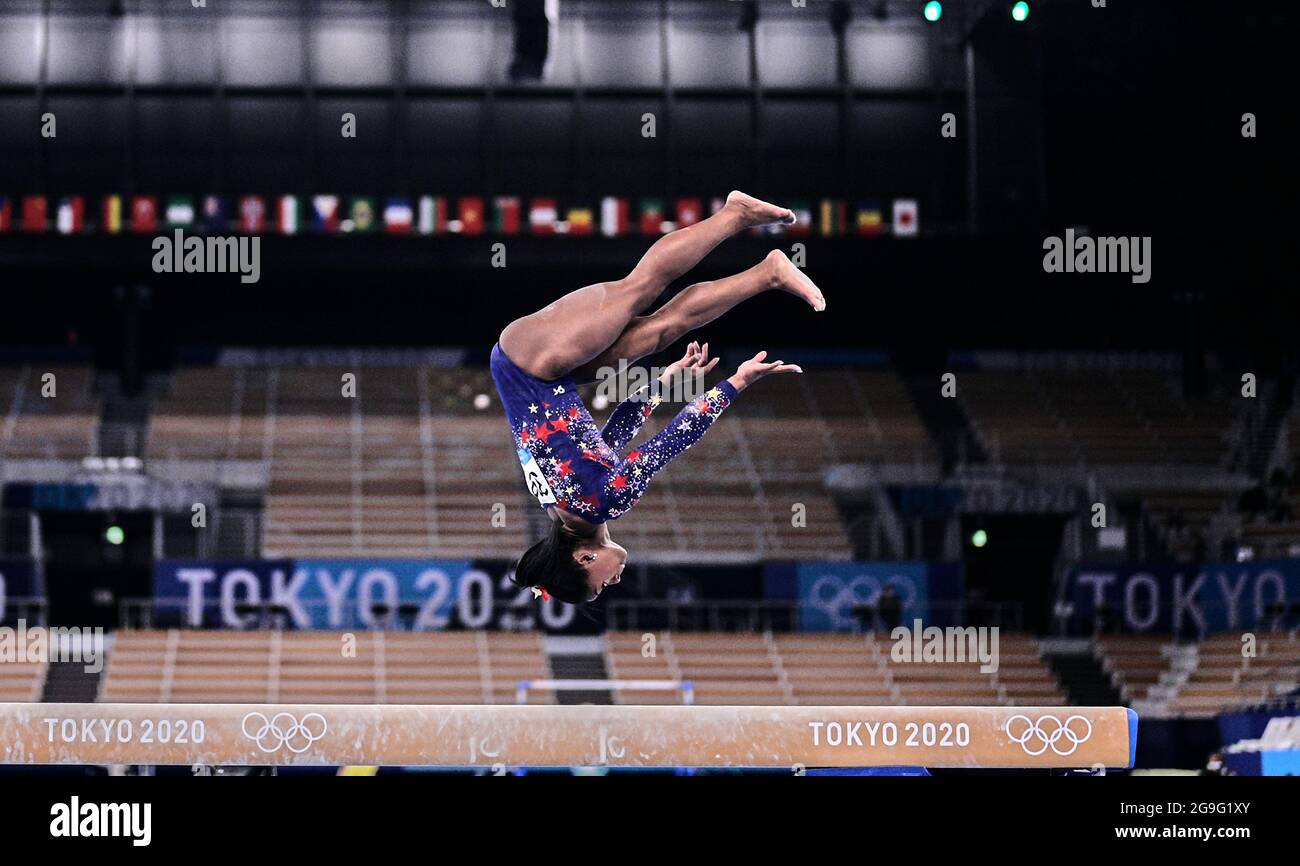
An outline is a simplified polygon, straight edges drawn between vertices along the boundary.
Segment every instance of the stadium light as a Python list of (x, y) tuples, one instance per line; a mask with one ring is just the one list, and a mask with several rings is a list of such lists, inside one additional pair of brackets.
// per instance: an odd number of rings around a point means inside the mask
[(988, 539), (987, 531), (980, 529), (974, 532), (971, 537), (971, 542), (974, 547), (979, 548), (986, 546)]
[(107, 542), (113, 545), (121, 545), (124, 540), (124, 531), (120, 526), (112, 525), (105, 530), (105, 538)]
[(936, 22), (941, 18), (943, 11), (942, 4), (936, 0), (930, 0), (923, 6), (923, 14), (927, 21), (932, 22)]
[(1029, 3), (1024, 0), (1020, 0), (1011, 7), (1011, 15), (1012, 19), (1018, 22), (1023, 22), (1028, 18), (1030, 9)]

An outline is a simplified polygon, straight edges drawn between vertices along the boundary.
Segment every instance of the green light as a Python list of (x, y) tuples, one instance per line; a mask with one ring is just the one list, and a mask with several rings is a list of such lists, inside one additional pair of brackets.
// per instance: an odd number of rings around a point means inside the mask
[(114, 525), (107, 528), (105, 535), (106, 540), (111, 544), (116, 545), (122, 544), (124, 540), (124, 530), (119, 526)]
[(1018, 22), (1022, 22), (1026, 20), (1029, 14), (1029, 4), (1021, 0), (1013, 5), (1011, 11), (1011, 17)]
[(972, 534), (971, 541), (972, 545), (978, 548), (982, 548), (987, 544), (988, 536), (985, 530), (981, 529), (976, 531)]
[(924, 5), (923, 14), (927, 21), (936, 22), (941, 18), (943, 11), (942, 4), (936, 0), (931, 0)]

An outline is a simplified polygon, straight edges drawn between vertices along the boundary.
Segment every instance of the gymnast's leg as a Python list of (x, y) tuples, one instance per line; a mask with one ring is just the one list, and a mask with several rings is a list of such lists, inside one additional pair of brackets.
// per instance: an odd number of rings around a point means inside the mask
[(816, 285), (779, 250), (773, 250), (761, 263), (741, 273), (718, 280), (694, 284), (686, 288), (649, 316), (635, 316), (613, 345), (573, 372), (576, 382), (591, 381), (602, 367), (616, 369), (622, 360), (630, 364), (642, 357), (662, 350), (692, 331), (714, 320), (742, 301), (764, 291), (780, 289), (801, 297), (819, 312), (825, 308), (824, 297)]
[(734, 190), (721, 210), (697, 224), (674, 231), (655, 242), (634, 269), (621, 280), (590, 285), (570, 293), (537, 312), (510, 323), (498, 338), (503, 352), (525, 371), (542, 379), (553, 379), (570, 373), (610, 348), (638, 314), (647, 309), (672, 281), (686, 273), (722, 241), (749, 227), (780, 222), (794, 222), (792, 211), (764, 202)]

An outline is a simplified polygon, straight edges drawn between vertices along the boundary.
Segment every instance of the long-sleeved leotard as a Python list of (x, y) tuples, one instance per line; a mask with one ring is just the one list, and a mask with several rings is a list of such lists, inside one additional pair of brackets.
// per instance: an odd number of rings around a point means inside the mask
[(603, 429), (598, 429), (570, 377), (544, 382), (519, 368), (496, 346), (492, 354), (492, 373), (509, 419), (517, 451), (530, 491), (545, 508), (555, 504), (596, 524), (626, 515), (644, 493), (651, 477), (700, 438), (737, 395), (734, 386), (724, 381), (687, 405), (660, 432), (624, 455), (620, 454), (662, 400), (654, 387), (642, 389), (615, 408)]
[(656, 387), (643, 386), (618, 405), (610, 415), (601, 431), (601, 438), (616, 452), (621, 453), (625, 447), (640, 431), (645, 421), (662, 402), (656, 382)]

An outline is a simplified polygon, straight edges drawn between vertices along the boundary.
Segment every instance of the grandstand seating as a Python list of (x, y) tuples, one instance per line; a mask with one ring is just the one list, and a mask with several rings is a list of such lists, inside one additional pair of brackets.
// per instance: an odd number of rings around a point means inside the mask
[(1254, 657), (1244, 656), (1241, 632), (1212, 635), (1201, 643), (1177, 644), (1167, 635), (1108, 636), (1097, 640), (1097, 652), (1126, 700), (1155, 715), (1200, 717), (1213, 716), (1233, 706), (1263, 701), (1296, 688), (1300, 681), (1300, 641), (1295, 634), (1260, 634)]
[[(894, 662), (889, 658), (890, 643), (870, 635), (726, 634), (676, 633), (661, 634), (654, 658), (642, 657), (640, 634), (611, 633), (606, 636), (608, 670), (617, 678), (663, 678), (693, 681), (697, 703), (725, 704), (738, 703), (821, 705), (887, 704), (904, 705), (1065, 705), (1064, 694), (1028, 636), (1002, 634), (999, 650), (1000, 664), (997, 673), (980, 673), (979, 663), (921, 664)], [(668, 702), (675, 696), (648, 692), (620, 695), (625, 702)]]
[(441, 703), (445, 704), (511, 703), (518, 680), (548, 676), (541, 635), (475, 632), (397, 632), (363, 631), (348, 634), (331, 632), (227, 631), (171, 631), (118, 632), (101, 687), (100, 701), (127, 702)]
[[(171, 631), (118, 632), (99, 694), (102, 702), (513, 703), (518, 680), (550, 677), (541, 635), (481, 632), (419, 633), (355, 632), (355, 655), (343, 654), (349, 643), (341, 632), (209, 632)], [(1000, 668), (995, 674), (980, 674), (977, 665), (896, 664), (888, 660), (888, 645), (869, 636), (661, 632), (655, 654), (643, 657), (641, 634), (613, 632), (605, 636), (607, 670), (612, 678), (692, 681), (697, 704), (761, 704), (1036, 705), (1065, 703), (1063, 695), (1028, 636), (1003, 635)], [(624, 703), (676, 703), (682, 699), (672, 691), (622, 690), (614, 698)], [(536, 686), (527, 693), (530, 703), (554, 702), (555, 693)]]
[[(654, 657), (646, 658), (641, 655), (641, 635), (614, 632), (606, 634), (606, 666), (612, 677), (688, 680), (695, 684), (695, 703), (713, 705), (742, 704), (788, 704), (763, 635), (750, 634), (660, 633)], [(676, 694), (662, 692), (621, 691), (615, 698), (625, 703), (675, 703), (681, 700)]]
[[(178, 369), (153, 407), (145, 453), (157, 473), (171, 461), (250, 461), (262, 467), (266, 487), (261, 555), (273, 557), (501, 557), (523, 549), (539, 513), (523, 489), (486, 368), (419, 366), (305, 367), (283, 366), (189, 367)], [(759, 398), (739, 400), (716, 431), (703, 438), (681, 464), (657, 479), (632, 520), (618, 526), (621, 537), (645, 555), (668, 562), (707, 548), (714, 559), (849, 559), (853, 551), (838, 508), (824, 484), (830, 466), (863, 461), (936, 465), (939, 455), (901, 379), (892, 372), (828, 369), (766, 380)], [(1007, 464), (1223, 466), (1236, 421), (1226, 399), (1184, 400), (1164, 373), (1141, 370), (998, 370), (963, 372), (958, 392), (977, 435), (996, 460)], [(89, 369), (59, 368), (61, 399), (38, 401), (39, 371), (32, 367), (0, 369), (0, 394), (8, 396), (11, 411), (0, 429), (0, 448), (5, 456), (82, 456), (95, 453), (99, 408)], [(1142, 496), (1152, 525), (1204, 526), (1231, 506), (1231, 493), (1172, 493), (1155, 483)], [(1247, 527), (1247, 537), (1297, 538), (1296, 527)], [(350, 371), (358, 376), (356, 398), (343, 399), (341, 377)], [(653, 435), (667, 417), (655, 417), (643, 435)], [(798, 504), (807, 518), (803, 526), (791, 524)], [(475, 409), (475, 396), (486, 395), (487, 408)]]
[[(97, 699), (106, 702), (503, 704), (517, 702), (519, 681), (553, 677), (542, 634), (493, 632), (141, 631), (124, 630), (115, 634)], [(1030, 635), (1001, 633), (998, 671), (981, 673), (978, 662), (933, 664), (897, 662), (890, 658), (891, 641), (870, 634), (708, 633), (658, 631), (654, 653), (643, 656), (643, 634), (611, 631), (603, 635), (607, 676), (622, 680), (654, 679), (693, 683), (695, 703), (709, 705), (947, 705), (1062, 706), (1070, 703)], [(1300, 636), (1294, 633), (1262, 635), (1253, 658), (1243, 657), (1239, 633), (1212, 636), (1201, 644), (1177, 645), (1166, 635), (1105, 636), (1094, 641), (1094, 649), (1129, 703), (1153, 716), (1212, 716), (1233, 707), (1270, 700), (1300, 687)], [(0, 701), (39, 701), (47, 666), (34, 663), (0, 664)], [(613, 692), (615, 702), (634, 704), (677, 704), (683, 697), (676, 691), (626, 689)], [(555, 703), (556, 691), (533, 685), (527, 692), (528, 703)]]
[(1158, 372), (1140, 369), (1117, 372), (1098, 370), (971, 371), (961, 374), (958, 394), (977, 434), (994, 458), (1009, 464), (1136, 464), (1221, 465), (1228, 455), (1227, 442), (1235, 419), (1228, 402), (1220, 399), (1185, 400), (1172, 378)]
[[(289, 368), (203, 368), (180, 371), (153, 416), (148, 454), (154, 460), (224, 457), (264, 461), (268, 474), (263, 555), (308, 557), (497, 556), (523, 548), (523, 497), (516, 462), (497, 413), (474, 412), (473, 395), (493, 391), (487, 370), (446, 370), (413, 367)], [(356, 398), (342, 398), (343, 374), (357, 374)], [(504, 527), (491, 523), (497, 502), (504, 508)]]
[(0, 702), (28, 702), (40, 700), (41, 693), (47, 669), (44, 663), (21, 661), (7, 661), (0, 664)]
[(1150, 690), (1161, 681), (1162, 676), (1171, 670), (1172, 658), (1170, 650), (1171, 640), (1168, 635), (1112, 635), (1098, 638), (1095, 643), (1096, 656), (1102, 661), (1103, 669), (1111, 675), (1123, 698), (1129, 702), (1147, 698)]
[(1289, 483), (1281, 498), (1289, 506), (1290, 518), (1278, 519), (1269, 516), (1248, 524), (1242, 528), (1241, 538), (1244, 543), (1254, 547), (1260, 557), (1293, 555), (1292, 547), (1300, 543), (1300, 405), (1294, 405), (1283, 425), (1286, 449), (1283, 453), (1284, 469), (1289, 472)]
[[(1021, 472), (1033, 467), (1070, 467), (1091, 471), (1103, 466), (1142, 469), (1227, 470), (1242, 424), (1224, 382), (1218, 382), (1207, 397), (1187, 400), (1179, 391), (1176, 377), (1148, 369), (1102, 370), (1027, 369), (963, 372), (957, 390), (974, 430), (993, 462)], [(1218, 518), (1220, 531), (1232, 523), (1237, 490), (1208, 484), (1205, 489), (1170, 488), (1159, 473), (1137, 471), (1128, 473), (1125, 494), (1141, 501), (1145, 522), (1168, 553), (1184, 561), (1218, 553), (1207, 549), (1222, 534), (1211, 529)]]
[[(468, 368), (400, 367), (225, 368), (180, 369), (153, 412), (147, 453), (151, 461), (233, 459), (262, 461), (268, 472), (264, 556), (503, 556), (523, 549), (533, 507), (524, 490), (487, 370)], [(716, 558), (850, 559), (851, 551), (838, 511), (824, 485), (825, 470), (834, 463), (865, 460), (934, 459), (935, 451), (899, 380), (892, 373), (817, 371), (798, 377), (775, 377), (764, 385), (762, 400), (739, 400), (724, 424), (698, 442), (681, 465), (657, 478), (638, 508), (638, 519), (619, 526), (621, 540), (664, 559), (708, 548)], [(341, 399), (342, 375), (357, 373), (357, 397)], [(647, 424), (643, 436), (653, 435), (672, 415), (661, 413)], [(491, 524), (495, 504), (505, 508), (505, 527)], [(794, 505), (802, 504), (806, 523), (796, 527), (791, 520)], [(485, 411), (473, 408), (478, 394), (490, 397)], [(590, 406), (595, 386), (585, 386), (584, 396)], [(601, 424), (611, 409), (593, 413)]]
[(920, 664), (890, 661), (889, 674), (898, 689), (900, 702), (910, 705), (1061, 705), (1067, 702), (1058, 682), (1044, 663), (1036, 646), (1028, 636), (1000, 633), (998, 671), (991, 673), (981, 672), (979, 662), (939, 664)]
[(180, 368), (173, 374), (167, 393), (155, 402), (151, 418), (146, 456), (154, 463), (169, 460), (262, 460), (268, 445), (267, 372), (229, 367)]
[[(0, 367), (0, 456), (7, 458), (51, 459), (55, 458), (78, 459), (99, 453), (97, 437), (100, 417), (100, 400), (95, 391), (93, 371), (88, 367), (66, 366)], [(47, 372), (54, 375), (55, 397), (42, 396), (43, 378)]]
[(1232, 706), (1266, 701), (1300, 686), (1300, 641), (1293, 635), (1260, 637), (1253, 657), (1243, 655), (1241, 634), (1225, 634), (1212, 636), (1197, 647), (1196, 665), (1169, 702), (1169, 711), (1175, 715), (1198, 716), (1215, 715)]

